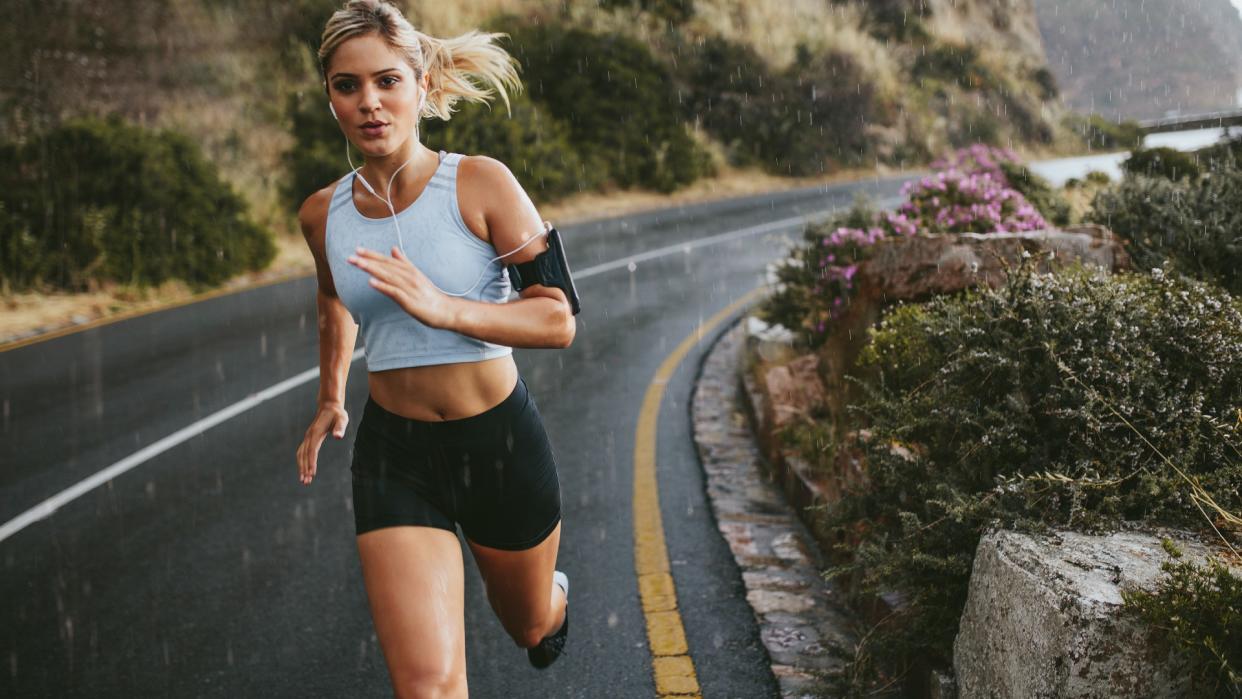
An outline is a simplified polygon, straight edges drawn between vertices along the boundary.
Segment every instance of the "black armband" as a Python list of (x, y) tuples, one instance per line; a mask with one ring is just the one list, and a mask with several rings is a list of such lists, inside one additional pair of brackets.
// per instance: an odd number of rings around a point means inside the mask
[(565, 255), (559, 232), (553, 227), (549, 227), (547, 235), (549, 248), (531, 260), (523, 263), (513, 264), (507, 267), (509, 278), (515, 291), (520, 291), (533, 283), (558, 288), (564, 291), (570, 303), (574, 316), (580, 312), (579, 298), (576, 292)]

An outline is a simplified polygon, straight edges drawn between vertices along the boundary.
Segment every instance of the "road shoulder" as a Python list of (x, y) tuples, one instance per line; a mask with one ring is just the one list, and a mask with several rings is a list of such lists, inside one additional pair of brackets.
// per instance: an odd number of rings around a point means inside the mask
[(779, 490), (764, 473), (762, 457), (742, 404), (739, 373), (744, 343), (744, 325), (741, 321), (722, 334), (706, 356), (691, 400), (694, 439), (706, 477), (708, 495), (718, 527), (741, 570), (746, 592), (783, 697), (819, 696), (827, 679), (842, 670), (844, 651), (855, 644), (848, 613), (839, 598), (840, 593), (818, 573), (824, 567), (816, 545)]

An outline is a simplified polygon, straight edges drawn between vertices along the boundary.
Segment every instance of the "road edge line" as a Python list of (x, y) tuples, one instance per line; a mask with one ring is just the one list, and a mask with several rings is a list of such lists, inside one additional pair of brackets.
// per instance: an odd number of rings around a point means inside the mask
[(690, 350), (712, 330), (767, 291), (767, 286), (760, 286), (748, 292), (698, 325), (662, 362), (648, 386), (640, 410), (635, 436), (633, 502), (635, 570), (652, 659), (652, 670), (658, 696), (664, 697), (698, 697), (701, 692), (677, 603), (676, 589), (671, 574), (660, 510), (656, 463), (656, 434), (659, 410), (667, 384)]

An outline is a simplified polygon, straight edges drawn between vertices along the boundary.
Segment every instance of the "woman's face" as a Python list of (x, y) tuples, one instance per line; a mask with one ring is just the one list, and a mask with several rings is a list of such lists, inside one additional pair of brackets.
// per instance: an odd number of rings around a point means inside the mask
[(340, 45), (333, 55), (327, 74), (329, 97), (341, 127), (347, 138), (368, 156), (384, 156), (396, 151), (411, 135), (417, 122), (419, 102), (426, 90), (428, 80), (425, 74), (421, 85), (416, 82), (413, 71), (402, 55), (395, 51), (380, 37), (372, 34), (349, 39)]

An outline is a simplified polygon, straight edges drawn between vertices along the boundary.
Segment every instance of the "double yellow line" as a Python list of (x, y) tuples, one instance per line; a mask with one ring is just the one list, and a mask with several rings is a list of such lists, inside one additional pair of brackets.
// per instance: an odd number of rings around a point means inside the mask
[(642, 403), (635, 437), (633, 506), (636, 573), (653, 661), (653, 672), (657, 693), (662, 697), (699, 697), (701, 692), (678, 609), (675, 586), (671, 575), (660, 511), (656, 464), (656, 432), (659, 409), (666, 386), (682, 360), (705, 335), (765, 291), (765, 287), (757, 287), (699, 324), (693, 333), (682, 341), (662, 363), (648, 387)]

